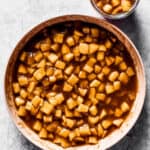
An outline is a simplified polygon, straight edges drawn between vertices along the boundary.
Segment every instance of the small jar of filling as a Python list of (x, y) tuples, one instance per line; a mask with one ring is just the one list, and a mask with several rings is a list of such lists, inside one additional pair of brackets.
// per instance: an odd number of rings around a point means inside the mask
[(112, 19), (119, 19), (124, 18), (128, 16), (133, 13), (139, 2), (139, 0), (91, 0), (91, 1), (93, 5), (105, 18)]

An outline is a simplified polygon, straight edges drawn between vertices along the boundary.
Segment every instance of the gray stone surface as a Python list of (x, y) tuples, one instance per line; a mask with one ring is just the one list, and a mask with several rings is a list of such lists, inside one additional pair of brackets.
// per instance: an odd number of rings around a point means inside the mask
[[(33, 27), (39, 23), (47, 19), (57, 16), (67, 14), (79, 14), (95, 16), (101, 18), (101, 17), (93, 8), (90, 3), (90, 0), (4, 0), (0, 0), (0, 150), (39, 150), (39, 149), (24, 138), (14, 125), (8, 114), (5, 103), (4, 93), (3, 89), (5, 68), (11, 53), (20, 38), (28, 31)], [(116, 145), (109, 150), (150, 150), (150, 91), (149, 93), (150, 86), (150, 48), (150, 0), (142, 0), (136, 11), (133, 15), (124, 20), (116, 21), (112, 22), (124, 31), (131, 39), (135, 44), (139, 51), (144, 62), (147, 79), (147, 91), (144, 108), (140, 117), (138, 121), (134, 127), (126, 137)]]

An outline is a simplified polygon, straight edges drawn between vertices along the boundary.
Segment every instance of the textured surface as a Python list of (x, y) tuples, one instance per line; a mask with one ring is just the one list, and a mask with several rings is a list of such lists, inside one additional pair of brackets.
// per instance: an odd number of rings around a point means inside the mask
[[(90, 0), (55, 0), (57, 1), (49, 0), (14, 0), (16, 1), (9, 0), (1, 1), (0, 10), (0, 99), (0, 145), (2, 150), (40, 150), (24, 138), (14, 125), (8, 114), (5, 103), (4, 93), (3, 89), (4, 81), (4, 75), (7, 62), (12, 51), (15, 46), (20, 38), (35, 25), (47, 19), (57, 16), (67, 14), (79, 14), (95, 16), (101, 18), (101, 17), (93, 8), (90, 3)], [(150, 75), (150, 52), (149, 54), (150, 46), (150, 27), (150, 10), (149, 8), (150, 4), (150, 0), (142, 0), (135, 13), (131, 16), (124, 20), (111, 22), (116, 25), (124, 31), (131, 39), (135, 44), (140, 53), (142, 58), (144, 62), (147, 79), (147, 91), (145, 103), (144, 108), (140, 117), (134, 128), (130, 132), (125, 138), (116, 145), (109, 150), (149, 150), (150, 144), (150, 100), (149, 102), (150, 96)]]

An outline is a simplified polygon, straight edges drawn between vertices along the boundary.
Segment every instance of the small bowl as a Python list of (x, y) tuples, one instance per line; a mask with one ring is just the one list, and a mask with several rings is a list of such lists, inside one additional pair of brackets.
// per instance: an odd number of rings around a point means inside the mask
[(143, 107), (145, 95), (146, 86), (144, 68), (141, 58), (137, 50), (133, 44), (126, 35), (113, 25), (103, 20), (101, 20), (97, 18), (87, 16), (77, 15), (67, 15), (48, 20), (40, 24), (35, 27), (24, 36), (19, 42), (13, 51), (8, 63), (5, 76), (5, 91), (6, 101), (10, 115), (18, 129), (22, 132), (23, 135), (33, 143), (42, 149), (47, 150), (63, 150), (63, 148), (49, 141), (41, 139), (39, 137), (33, 130), (29, 128), (21, 118), (17, 115), (14, 100), (12, 85), (16, 62), (19, 54), (27, 43), (41, 31), (47, 27), (61, 23), (71, 21), (81, 21), (87, 23), (91, 23), (103, 28), (115, 35), (124, 45), (129, 53), (133, 61), (137, 75), (138, 89), (136, 98), (132, 106), (131, 110), (129, 114), (124, 122), (121, 127), (115, 130), (110, 134), (103, 139), (99, 141), (99, 143), (95, 145), (86, 145), (75, 147), (68, 148), (68, 150), (78, 150), (79, 148), (82, 150), (105, 150), (109, 148), (121, 140), (129, 131), (134, 125), (136, 122), (140, 114)]
[(140, 1), (141, 0), (135, 0), (135, 1), (130, 10), (130, 11), (127, 12), (114, 15), (108, 14), (104, 12), (99, 8), (97, 6), (95, 0), (91, 0), (91, 2), (94, 7), (104, 18), (113, 20), (117, 20), (125, 18), (132, 14), (134, 12)]

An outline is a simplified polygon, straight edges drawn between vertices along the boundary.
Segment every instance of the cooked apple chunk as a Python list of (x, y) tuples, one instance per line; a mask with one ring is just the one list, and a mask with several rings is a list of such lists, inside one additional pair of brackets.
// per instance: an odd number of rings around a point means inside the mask
[(69, 84), (65, 82), (64, 85), (63, 90), (64, 92), (68, 92), (72, 91), (73, 87)]
[(76, 110), (79, 112), (83, 113), (88, 112), (89, 107), (88, 106), (84, 104), (80, 104)]
[(79, 52), (82, 54), (88, 54), (89, 52), (89, 48), (88, 44), (84, 43), (80, 43), (79, 48)]
[(40, 111), (46, 114), (46, 115), (50, 115), (54, 109), (53, 105), (45, 101), (44, 102), (40, 110), (42, 110)]
[(45, 70), (43, 69), (45, 68), (39, 68), (38, 70), (34, 72), (33, 76), (38, 80), (41, 80), (46, 74)]
[(67, 80), (69, 84), (74, 85), (79, 81), (79, 79), (76, 75), (72, 74), (68, 79), (69, 80)]
[(52, 63), (54, 63), (58, 60), (58, 56), (56, 54), (52, 53), (51, 52), (48, 56), (48, 60)]
[(15, 94), (19, 93), (20, 91), (20, 85), (17, 83), (13, 83), (13, 90)]
[(58, 33), (56, 34), (55, 34), (53, 39), (55, 43), (61, 43), (59, 44), (63, 43), (64, 35), (63, 33)]

